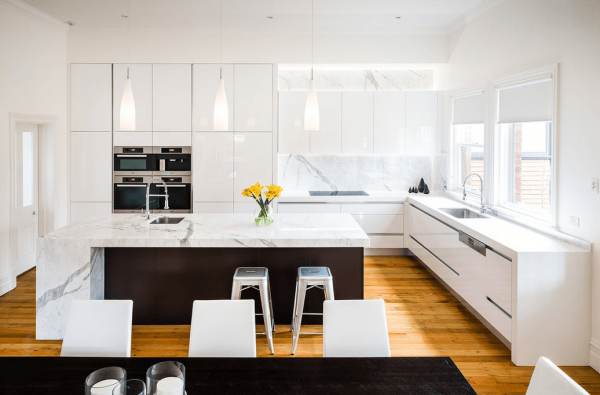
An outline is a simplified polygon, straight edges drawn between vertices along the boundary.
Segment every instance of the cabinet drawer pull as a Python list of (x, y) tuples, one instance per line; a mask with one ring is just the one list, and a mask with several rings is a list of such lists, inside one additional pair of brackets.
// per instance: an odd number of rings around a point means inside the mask
[(496, 303), (490, 298), (491, 297), (486, 296), (487, 300), (491, 303), (506, 315), (510, 318), (512, 319), (512, 316)]

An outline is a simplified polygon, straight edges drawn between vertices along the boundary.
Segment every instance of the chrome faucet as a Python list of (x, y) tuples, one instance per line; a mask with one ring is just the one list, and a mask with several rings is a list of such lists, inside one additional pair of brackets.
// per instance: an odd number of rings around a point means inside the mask
[[(147, 220), (150, 220), (150, 205), (149, 201), (151, 196), (155, 197), (159, 197), (164, 196), (165, 198), (165, 205), (164, 209), (167, 210), (169, 209), (168, 200), (168, 192), (167, 185), (162, 178), (153, 178), (148, 182), (147, 186), (146, 197), (146, 207), (147, 217), (146, 215)], [(152, 183), (153, 180), (157, 180), (161, 181), (164, 186), (165, 190), (165, 194), (164, 195), (160, 194), (150, 194), (150, 187)]]
[(468, 179), (472, 176), (476, 176), (479, 177), (480, 181), (480, 192), (481, 202), (480, 211), (481, 213), (485, 213), (485, 206), (483, 200), (483, 180), (482, 178), (479, 174), (473, 173), (466, 176), (463, 182), (463, 201), (467, 200), (466, 199), (466, 183)]

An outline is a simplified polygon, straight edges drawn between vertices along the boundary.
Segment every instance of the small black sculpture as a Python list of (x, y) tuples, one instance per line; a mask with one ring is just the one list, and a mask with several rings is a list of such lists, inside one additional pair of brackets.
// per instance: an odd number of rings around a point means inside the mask
[(430, 192), (428, 187), (426, 183), (424, 189), (424, 194), (429, 194)]
[(418, 191), (422, 193), (423, 193), (425, 189), (425, 184), (423, 179), (422, 177), (418, 186)]

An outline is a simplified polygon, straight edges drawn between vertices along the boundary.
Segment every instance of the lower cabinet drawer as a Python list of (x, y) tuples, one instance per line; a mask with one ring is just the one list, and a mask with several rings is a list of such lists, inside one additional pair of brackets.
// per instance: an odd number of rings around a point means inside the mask
[(365, 232), (369, 234), (396, 234), (398, 235), (403, 234), (403, 215), (352, 215)]
[(227, 213), (232, 213), (235, 212), (233, 208), (234, 204), (233, 202), (223, 203), (224, 202), (217, 203), (197, 202), (193, 202), (193, 213), (196, 214)]
[(508, 340), (508, 341), (512, 342), (511, 333), (512, 320), (508, 313), (502, 310), (494, 300), (487, 296), (485, 301), (486, 305), (482, 315), (483, 315), (486, 320)]
[(435, 256), (411, 236), (409, 249), (431, 270), (449, 286), (454, 290), (458, 289), (461, 281), (459, 272), (452, 268)]
[(340, 213), (340, 204), (330, 204), (322, 203), (324, 204), (314, 203), (278, 203), (278, 213)]
[(404, 236), (382, 235), (369, 235), (370, 241), (370, 248), (404, 248)]

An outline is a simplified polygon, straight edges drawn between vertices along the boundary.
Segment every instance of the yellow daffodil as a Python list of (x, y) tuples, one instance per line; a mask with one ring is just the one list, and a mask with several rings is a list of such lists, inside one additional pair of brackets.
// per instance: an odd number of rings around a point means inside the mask
[(282, 191), (282, 187), (275, 185), (269, 185), (267, 186), (266, 186), (269, 192), (273, 196), (279, 198), (280, 194)]
[(262, 186), (257, 182), (257, 183), (249, 188), (249, 190), (253, 193), (256, 198), (259, 198), (261, 194), (261, 192), (264, 187)]
[(242, 195), (246, 197), (252, 197), (252, 193), (250, 189), (251, 188), (247, 188), (243, 190)]

